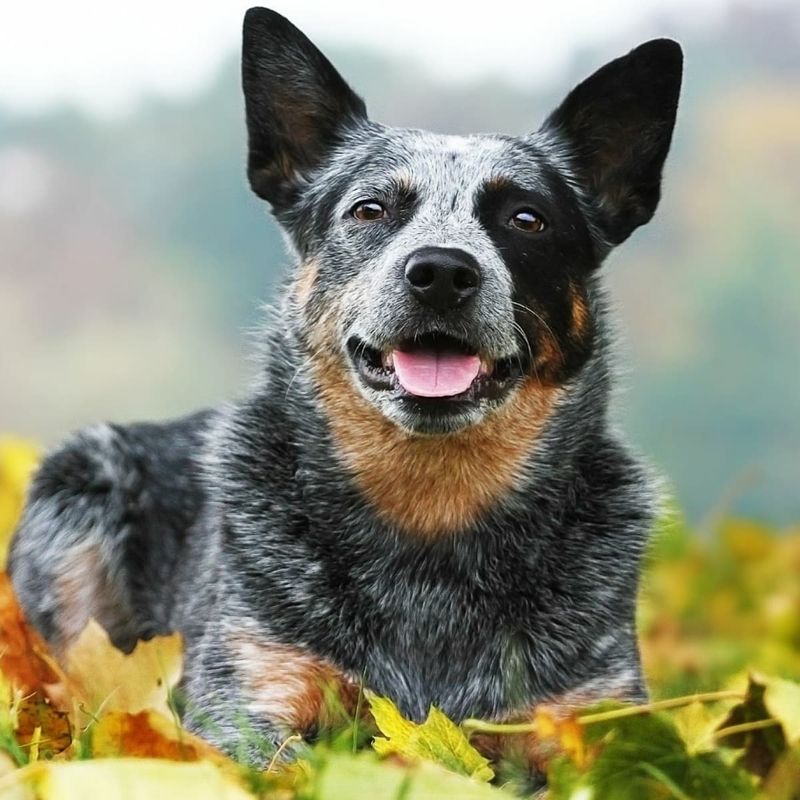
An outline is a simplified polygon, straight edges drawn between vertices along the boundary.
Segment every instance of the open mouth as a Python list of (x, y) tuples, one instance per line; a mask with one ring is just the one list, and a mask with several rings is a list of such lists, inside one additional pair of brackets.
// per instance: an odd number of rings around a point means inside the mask
[(348, 351), (361, 380), (372, 389), (395, 392), (401, 398), (465, 401), (499, 397), (513, 385), (523, 372), (517, 356), (493, 360), (481, 356), (476, 348), (449, 335), (434, 333), (403, 341), (385, 350), (375, 349), (354, 336), (348, 342)]

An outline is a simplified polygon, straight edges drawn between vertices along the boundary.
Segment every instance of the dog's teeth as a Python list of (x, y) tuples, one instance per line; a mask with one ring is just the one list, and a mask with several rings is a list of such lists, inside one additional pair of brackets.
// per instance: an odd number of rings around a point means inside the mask
[(484, 359), (481, 359), (480, 368), (478, 373), (480, 377), (485, 376), (491, 374), (493, 367), (493, 363)]
[(382, 364), (385, 369), (390, 370), (394, 370), (394, 362), (393, 355), (390, 351), (389, 353), (384, 353), (382, 357)]

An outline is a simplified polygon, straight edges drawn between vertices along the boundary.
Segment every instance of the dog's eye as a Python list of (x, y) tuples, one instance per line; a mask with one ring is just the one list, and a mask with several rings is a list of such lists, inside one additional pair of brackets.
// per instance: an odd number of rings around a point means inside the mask
[(543, 218), (536, 212), (529, 208), (524, 208), (515, 212), (509, 220), (509, 224), (521, 231), (528, 233), (541, 233), (547, 228), (547, 224)]
[(357, 203), (351, 210), (351, 215), (360, 222), (370, 222), (379, 220), (384, 218), (389, 214), (384, 206), (376, 200), (368, 200)]

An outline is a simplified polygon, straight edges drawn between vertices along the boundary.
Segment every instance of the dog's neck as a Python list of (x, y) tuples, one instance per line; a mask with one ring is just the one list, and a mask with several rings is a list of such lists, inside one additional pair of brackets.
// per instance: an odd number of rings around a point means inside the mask
[(468, 528), (488, 509), (523, 483), (527, 463), (561, 393), (561, 389), (541, 385), (530, 377), (507, 404), (479, 424), (458, 433), (435, 436), (411, 435), (386, 418), (359, 393), (339, 364), (332, 358), (316, 360), (312, 368), (312, 378), (319, 391), (322, 413), (331, 436), (336, 456), (381, 518), (407, 532), (424, 536), (447, 534)]

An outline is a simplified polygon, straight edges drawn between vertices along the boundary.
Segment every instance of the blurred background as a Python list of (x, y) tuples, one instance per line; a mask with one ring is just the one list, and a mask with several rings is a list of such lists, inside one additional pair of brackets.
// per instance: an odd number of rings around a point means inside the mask
[[(617, 400), (618, 423), (673, 484), (680, 505), (697, 528), (708, 527), (724, 515), (751, 516), (780, 527), (800, 517), (800, 4), (793, 2), (614, 0), (600, 5), (577, 2), (480, 4), (480, 10), (411, 0), (400, 5), (296, 0), (271, 4), (315, 39), (365, 99), (373, 117), (382, 122), (449, 132), (498, 131), (519, 134), (533, 129), (576, 81), (648, 37), (669, 35), (683, 42), (687, 59), (682, 106), (658, 215), (610, 258), (605, 268), (620, 319), (624, 389)], [(289, 266), (276, 226), (246, 186), (244, 123), (238, 76), (238, 39), (245, 2), (75, 2), (4, 5), (0, 13), (0, 429), (48, 444), (88, 421), (167, 418), (241, 393), (254, 370), (251, 335)]]

